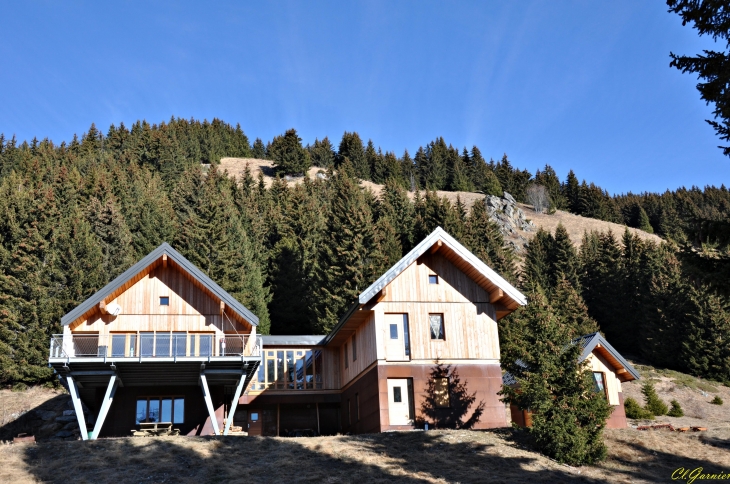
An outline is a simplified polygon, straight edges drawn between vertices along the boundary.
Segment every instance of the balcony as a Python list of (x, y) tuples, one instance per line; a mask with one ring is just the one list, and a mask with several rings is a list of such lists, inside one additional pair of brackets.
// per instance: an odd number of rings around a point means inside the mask
[(261, 344), (260, 336), (254, 335), (231, 335), (217, 336), (213, 334), (203, 334), (176, 332), (141, 332), (139, 333), (111, 334), (102, 335), (94, 334), (73, 334), (65, 337), (61, 334), (52, 335), (50, 345), (50, 358), (136, 358), (140, 359), (155, 358), (219, 357), (260, 356)]

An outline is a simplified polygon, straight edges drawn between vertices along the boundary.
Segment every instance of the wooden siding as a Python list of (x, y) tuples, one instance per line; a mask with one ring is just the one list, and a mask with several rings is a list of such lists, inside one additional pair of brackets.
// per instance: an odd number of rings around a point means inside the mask
[[(426, 255), (412, 264), (393, 280), (386, 288), (386, 293), (380, 302), (450, 302), (473, 303), (485, 303), (490, 302), (489, 293), (445, 258), (438, 254), (432, 255)], [(438, 284), (430, 284), (428, 275), (437, 275), (439, 279)]]
[[(341, 387), (345, 386), (350, 381), (376, 361), (378, 357), (375, 326), (375, 317), (372, 313), (364, 323), (357, 328), (354, 334), (357, 351), (357, 360), (352, 361), (352, 336), (347, 339), (347, 355), (344, 354), (344, 344), (338, 347), (339, 365), (341, 372)], [(347, 368), (345, 368), (344, 361), (345, 356), (348, 360)]]
[[(375, 312), (378, 332), (381, 341), (385, 342), (388, 335), (388, 329), (381, 314), (390, 313), (407, 313), (409, 324), (410, 360), (459, 359), (499, 359), (500, 355), (497, 324), (495, 320), (493, 307), (489, 304), (448, 303), (391, 302), (379, 304)], [(430, 335), (429, 314), (443, 314), (445, 340), (432, 340)], [(383, 347), (382, 354), (386, 353)]]
[[(103, 334), (119, 331), (189, 331), (242, 332), (248, 334), (251, 330), (251, 325), (242, 322), (226, 308), (222, 316), (220, 302), (197, 285), (183, 272), (169, 263), (167, 268), (160, 266), (145, 274), (113, 299), (107, 300), (105, 304), (115, 303), (120, 305), (122, 309), (121, 314), (115, 318), (108, 315), (103, 315), (98, 308), (90, 315), (73, 324), (72, 331), (91, 331)], [(160, 305), (160, 297), (169, 297), (169, 305)]]
[(614, 371), (605, 359), (600, 355), (598, 355), (594, 352), (589, 355), (586, 360), (588, 363), (591, 371), (604, 373), (606, 378), (606, 386), (609, 404), (614, 405), (619, 405), (620, 403), (619, 395), (622, 391), (621, 384)]

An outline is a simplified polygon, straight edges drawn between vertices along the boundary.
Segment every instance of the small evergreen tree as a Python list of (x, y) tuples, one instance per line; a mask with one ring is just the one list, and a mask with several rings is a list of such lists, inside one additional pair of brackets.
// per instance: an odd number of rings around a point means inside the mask
[(676, 399), (669, 402), (671, 403), (671, 407), (669, 411), (667, 413), (668, 416), (675, 417), (680, 417), (684, 416), (684, 413), (682, 408), (678, 401)]
[(653, 382), (647, 380), (642, 387), (642, 393), (645, 399), (645, 409), (650, 412), (655, 416), (659, 416), (666, 415), (668, 411), (668, 407), (659, 397), (655, 390)]
[(720, 396), (716, 395), (710, 403), (716, 405), (723, 405), (724, 402)]
[(251, 157), (255, 159), (261, 159), (266, 160), (266, 148), (264, 144), (260, 138), (256, 138), (253, 145), (251, 152)]
[(628, 418), (638, 420), (654, 420), (654, 415), (649, 411), (640, 406), (640, 405), (634, 398), (628, 397), (624, 403), (625, 413)]

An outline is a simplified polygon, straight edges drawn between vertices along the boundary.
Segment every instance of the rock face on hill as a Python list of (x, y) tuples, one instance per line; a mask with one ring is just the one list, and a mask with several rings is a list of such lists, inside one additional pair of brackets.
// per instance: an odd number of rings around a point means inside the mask
[(494, 222), (498, 225), (505, 240), (505, 243), (513, 247), (516, 252), (523, 253), (528, 242), (527, 238), (521, 235), (519, 231), (532, 232), (536, 230), (535, 225), (525, 217), (525, 214), (521, 208), (517, 206), (516, 200), (508, 193), (504, 191), (504, 197), (499, 197), (490, 195), (485, 197), (484, 201), (488, 213)]
[[(76, 440), (80, 438), (80, 432), (75, 410), (71, 399), (69, 395), (58, 395), (30, 411), (20, 414), (12, 421), (0, 428), (0, 440), (9, 440), (21, 433), (35, 436), (37, 441), (52, 440)], [(93, 430), (94, 418), (84, 404), (83, 408), (88, 431)]]

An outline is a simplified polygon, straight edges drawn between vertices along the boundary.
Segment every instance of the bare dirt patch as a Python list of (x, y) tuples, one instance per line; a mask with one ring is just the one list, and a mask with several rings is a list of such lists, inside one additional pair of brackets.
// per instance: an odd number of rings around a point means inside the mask
[(9, 389), (0, 389), (0, 426), (4, 426), (9, 423), (14, 421), (24, 414), (61, 394), (63, 390), (56, 390), (50, 389), (40, 386), (34, 386), (22, 391), (13, 391)]

